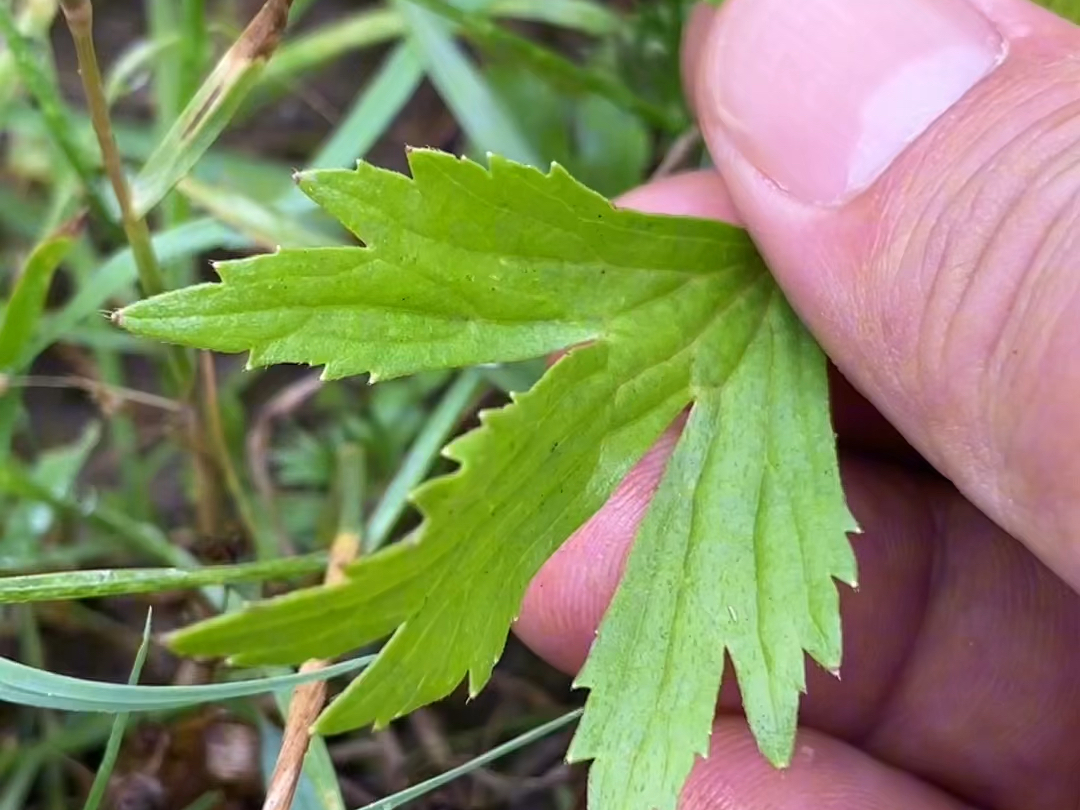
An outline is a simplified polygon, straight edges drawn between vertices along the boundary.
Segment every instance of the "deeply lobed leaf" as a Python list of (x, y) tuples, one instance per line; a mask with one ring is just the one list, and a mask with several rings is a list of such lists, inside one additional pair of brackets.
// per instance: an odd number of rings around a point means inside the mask
[(223, 284), (207, 284), (169, 293), (124, 309), (116, 317), (133, 333), (229, 352), (251, 351), (251, 364), (298, 363), (325, 365), (327, 378), (371, 372), (375, 378), (389, 378), (431, 369), (528, 359), (599, 337), (606, 321), (677, 289), (688, 276), (710, 273), (728, 250), (750, 254), (749, 241), (730, 227), (718, 235), (716, 224), (687, 219), (661, 218), (615, 209), (604, 198), (582, 187), (556, 165), (549, 175), (494, 157), (491, 170), (429, 150), (413, 150), (409, 159), (415, 180), (362, 163), (356, 171), (328, 170), (300, 176), (301, 188), (367, 244), (367, 248), (296, 249), (218, 265)]
[(591, 689), (583, 721), (570, 750), (570, 760), (597, 759), (590, 772), (590, 793), (605, 807), (672, 808), (696, 756), (706, 756), (726, 649), (739, 678), (745, 712), (762, 752), (777, 766), (789, 762), (796, 729), (798, 695), (805, 687), (803, 649), (829, 670), (839, 668), (841, 655), (839, 611), (834, 576), (855, 585), (855, 561), (844, 533), (858, 529), (843, 504), (835, 455), (820, 452), (832, 442), (823, 355), (805, 338), (793, 313), (777, 292), (768, 303), (761, 324), (736, 370), (719, 384), (702, 387), (648, 513), (639, 530), (623, 581), (599, 631), (598, 639), (576, 684)]
[[(459, 469), (420, 488), (414, 498), (425, 520), (408, 539), (351, 567), (345, 584), (295, 593), (185, 630), (173, 639), (177, 651), (203, 655), (229, 655), (244, 663), (289, 663), (337, 654), (391, 636), (378, 658), (322, 716), (317, 727), (326, 733), (387, 721), (450, 693), (467, 676), (473, 694), (487, 682), (529, 581), (547, 558), (606, 501), (619, 481), (677, 415), (692, 403), (690, 421), (631, 555), (627, 573), (580, 683), (594, 689), (572, 755), (594, 759), (592, 802), (598, 807), (669, 808), (696, 755), (705, 750), (725, 649), (731, 653), (747, 699), (747, 714), (765, 753), (778, 764), (790, 749), (805, 649), (830, 668), (840, 662), (835, 577), (853, 581), (855, 568), (843, 533), (853, 527), (840, 493), (821, 354), (780, 296), (745, 233), (721, 223), (619, 211), (556, 167), (546, 174), (493, 157), (491, 170), (428, 150), (410, 153), (412, 179), (363, 164), (354, 172), (317, 172), (300, 179), (305, 191), (365, 243), (364, 247), (292, 251), (221, 265), (221, 283), (174, 292), (124, 309), (117, 319), (134, 332), (209, 349), (251, 352), (251, 363), (294, 362), (324, 365), (330, 377), (365, 372), (388, 377), (436, 368), (517, 360), (570, 348), (533, 388), (502, 409), (481, 414), (481, 426), (446, 448)], [(627, 762), (640, 763), (628, 780)]]

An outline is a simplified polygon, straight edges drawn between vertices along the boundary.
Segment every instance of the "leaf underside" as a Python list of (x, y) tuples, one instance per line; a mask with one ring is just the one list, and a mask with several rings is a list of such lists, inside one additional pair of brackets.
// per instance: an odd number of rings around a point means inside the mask
[(725, 649), (735, 663), (750, 723), (765, 754), (778, 764), (790, 756), (805, 650), (830, 669), (840, 665), (840, 641), (835, 578), (854, 582), (854, 561), (844, 533), (854, 529), (840, 490), (827, 404), (824, 357), (781, 297), (745, 233), (724, 223), (619, 211), (554, 165), (548, 175), (493, 156), (490, 170), (434, 151), (410, 152), (412, 179), (362, 163), (356, 171), (324, 171), (301, 176), (301, 188), (363, 241), (364, 247), (293, 250), (220, 265), (221, 284), (202, 285), (140, 302), (118, 313), (117, 321), (138, 334), (224, 352), (249, 351), (252, 365), (289, 362), (325, 365), (329, 378), (367, 372), (382, 379), (433, 369), (515, 361), (570, 348), (533, 388), (502, 409), (481, 413), (481, 426), (446, 448), (459, 469), (420, 487), (413, 497), (425, 520), (407, 539), (352, 566), (344, 584), (301, 591), (187, 628), (172, 639), (179, 653), (229, 656), (242, 664), (285, 663), (328, 657), (389, 637), (378, 658), (320, 717), (317, 730), (330, 733), (389, 721), (448, 694), (467, 676), (472, 695), (487, 683), (531, 578), (564, 540), (598, 510), (630, 468), (688, 405), (691, 417), (632, 551), (625, 578), (579, 682), (593, 690), (571, 756), (591, 759), (594, 808), (671, 808), (695, 755), (705, 752)]

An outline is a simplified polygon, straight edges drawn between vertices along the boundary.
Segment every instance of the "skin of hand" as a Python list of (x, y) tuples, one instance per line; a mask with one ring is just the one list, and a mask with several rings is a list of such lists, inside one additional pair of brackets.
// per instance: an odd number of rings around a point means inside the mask
[[(860, 589), (840, 588), (846, 652), (840, 681), (810, 665), (794, 762), (787, 771), (775, 771), (759, 756), (739, 710), (731, 671), (725, 677), (709, 757), (698, 762), (682, 794), (682, 810), (958, 810), (1077, 810), (1080, 795), (1080, 336), (1080, 28), (1024, 0), (726, 0), (719, 11), (702, 7), (691, 16), (684, 45), (684, 82), (717, 170), (670, 177), (627, 194), (620, 204), (650, 211), (719, 218), (747, 226), (792, 304), (830, 356), (842, 472), (850, 506), (865, 532), (853, 539), (860, 566)], [(619, 579), (632, 538), (679, 433), (675, 424), (631, 474), (606, 506), (565, 544), (533, 581), (514, 630), (540, 655), (569, 673), (579, 669)]]

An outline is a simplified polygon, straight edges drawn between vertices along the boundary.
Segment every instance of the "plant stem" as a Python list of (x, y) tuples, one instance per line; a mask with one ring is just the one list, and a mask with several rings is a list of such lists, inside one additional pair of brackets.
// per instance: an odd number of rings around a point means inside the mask
[[(61, 0), (61, 6), (75, 45), (81, 78), (89, 109), (92, 123), (101, 150), (104, 166), (119, 205), (123, 229), (131, 248), (143, 294), (149, 296), (165, 293), (166, 287), (151, 244), (149, 228), (144, 218), (136, 215), (132, 206), (130, 192), (113, 132), (102, 79), (92, 36), (93, 14), (90, 0)], [(182, 390), (190, 384), (193, 368), (187, 355), (178, 349), (169, 353), (170, 372)]]
[(278, 548), (266, 520), (260, 520), (230, 453), (221, 418), (221, 413), (213, 355), (208, 352), (200, 352), (201, 389), (203, 394), (202, 413), (209, 449), (244, 527), (251, 539), (259, 561), (269, 561), (280, 555), (287, 556), (295, 551), (291, 546)]

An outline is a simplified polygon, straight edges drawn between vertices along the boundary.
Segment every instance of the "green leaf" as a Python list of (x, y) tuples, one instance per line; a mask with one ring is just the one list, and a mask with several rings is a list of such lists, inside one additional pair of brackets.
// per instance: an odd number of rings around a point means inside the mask
[(7, 302), (0, 314), (0, 373), (18, 370), (20, 359), (33, 335), (45, 306), (47, 296), (54, 273), (67, 254), (73, 242), (73, 231), (77, 227), (73, 225), (48, 237), (36, 246), (28, 258)]
[(1075, 23), (1080, 23), (1080, 0), (1036, 0), (1037, 3), (1067, 19)]
[(706, 756), (726, 648), (739, 679), (746, 716), (763, 753), (778, 767), (790, 762), (796, 727), (798, 695), (805, 688), (803, 649), (830, 671), (840, 668), (841, 644), (838, 600), (833, 577), (855, 584), (855, 561), (844, 533), (858, 530), (844, 504), (832, 442), (823, 355), (803, 335), (795, 316), (778, 294), (774, 296), (745, 355), (728, 380), (701, 392), (638, 535), (622, 582), (576, 685), (591, 689), (585, 716), (568, 756), (571, 761), (596, 758), (589, 775), (592, 806), (671, 809), (697, 755)]
[[(488, 681), (530, 579), (563, 541), (597, 511), (636, 461), (689, 404), (692, 421), (629, 562), (629, 572), (584, 678), (595, 687), (577, 757), (598, 757), (596, 807), (670, 807), (694, 757), (707, 743), (725, 647), (732, 653), (762, 750), (779, 763), (791, 741), (804, 649), (831, 667), (840, 659), (834, 577), (853, 581), (854, 566), (844, 533), (853, 527), (839, 488), (822, 355), (781, 297), (745, 232), (722, 223), (618, 210), (556, 166), (547, 174), (493, 156), (490, 169), (427, 150), (410, 153), (411, 179), (363, 164), (355, 171), (316, 171), (300, 178), (303, 190), (361, 239), (365, 247), (287, 251), (219, 266), (222, 283), (194, 287), (133, 304), (115, 318), (135, 333), (220, 351), (250, 351), (252, 365), (286, 362), (325, 365), (327, 377), (369, 372), (381, 379), (433, 369), (524, 360), (567, 348), (566, 354), (505, 408), (480, 414), (480, 426), (443, 451), (460, 468), (421, 486), (412, 496), (425, 521), (408, 538), (352, 565), (342, 584), (299, 591), (181, 631), (171, 641), (181, 653), (232, 656), (237, 663), (284, 664), (342, 653), (391, 636), (376, 660), (323, 714), (316, 727), (323, 734), (388, 721), (450, 693), (466, 676), (473, 695)], [(662, 763), (629, 786), (611, 784), (610, 768), (625, 765), (627, 750)], [(685, 726), (666, 728), (661, 695), (690, 696)], [(682, 574), (686, 555), (724, 576)], [(655, 565), (666, 585), (658, 595), (645, 574)], [(700, 670), (695, 655), (717, 664)], [(631, 628), (650, 627), (640, 641)]]

